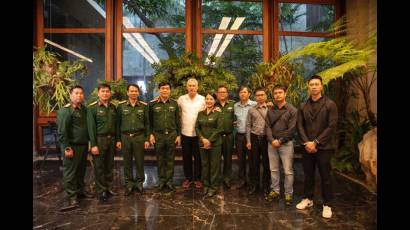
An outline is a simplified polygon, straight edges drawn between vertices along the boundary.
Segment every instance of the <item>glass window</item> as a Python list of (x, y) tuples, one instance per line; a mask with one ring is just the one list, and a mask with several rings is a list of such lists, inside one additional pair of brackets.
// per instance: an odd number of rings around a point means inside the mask
[(105, 27), (105, 0), (44, 0), (44, 27), (47, 28), (96, 28)]
[[(47, 50), (55, 52), (59, 54), (59, 60), (68, 60), (72, 61), (84, 58), (88, 60), (84, 62), (87, 68), (88, 72), (86, 76), (82, 78), (79, 82), (84, 88), (86, 97), (88, 97), (97, 85), (97, 79), (105, 80), (105, 38), (104, 34), (45, 34)], [(51, 41), (54, 45), (49, 44), (48, 41)]]
[[(238, 85), (245, 84), (249, 84), (251, 75), (256, 72), (256, 65), (262, 62), (262, 35), (247, 35), (231, 34), (230, 36), (226, 34), (221, 37), (219, 44), (216, 44), (219, 36), (214, 34), (203, 34), (203, 58), (206, 64), (207, 62), (207, 57), (212, 49), (216, 51), (212, 53), (217, 57), (222, 57), (222, 63), (225, 68), (231, 71), (237, 79)], [(216, 47), (218, 48), (211, 48)]]
[(52, 126), (47, 125), (45, 126), (41, 126), (42, 142), (42, 144), (41, 142), (42, 147), (52, 148), (56, 148), (56, 144), (58, 143), (57, 136), (57, 132), (56, 127), (52, 127)]
[(147, 28), (145, 27), (154, 28), (176, 28), (185, 27), (185, 0), (159, 0), (143, 1), (127, 0), (123, 0), (123, 23), (125, 28)]
[(163, 59), (167, 59), (171, 56), (177, 55), (180, 56), (185, 50), (185, 34), (181, 33), (159, 33), (155, 34), (141, 33), (123, 33), (123, 79), (128, 83), (134, 83), (138, 84), (143, 92), (141, 96), (141, 100), (148, 101), (154, 97), (154, 91), (149, 88), (150, 81), (155, 72), (151, 65), (156, 62)]
[(281, 31), (295, 31), (318, 32), (324, 32), (328, 30), (333, 22), (335, 17), (335, 7), (332, 5), (323, 5), (307, 4), (285, 3), (280, 3), (280, 8), (279, 27)]
[(227, 29), (235, 30), (233, 29), (250, 30), (262, 30), (262, 2), (229, 1), (203, 0), (202, 3), (202, 28), (221, 29)]
[[(311, 37), (291, 36), (280, 36), (280, 41), (279, 43), (281, 56), (297, 48), (303, 47), (310, 43), (323, 41), (327, 38), (319, 37)], [(299, 57), (301, 58), (294, 59), (293, 62), (298, 64), (298, 71), (303, 77), (307, 78), (323, 70), (322, 68), (323, 64), (317, 63), (316, 60), (310, 57)]]
[(299, 48), (305, 46), (310, 43), (315, 42), (319, 42), (324, 40), (326, 38), (320, 37), (311, 37), (291, 36), (280, 36), (279, 45), (279, 50), (281, 54), (285, 54), (297, 48)]

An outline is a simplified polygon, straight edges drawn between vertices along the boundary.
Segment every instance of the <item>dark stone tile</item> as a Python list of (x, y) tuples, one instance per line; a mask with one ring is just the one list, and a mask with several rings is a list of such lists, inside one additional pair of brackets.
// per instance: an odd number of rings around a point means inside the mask
[[(110, 198), (108, 202), (103, 204), (95, 199), (89, 199), (81, 200), (79, 209), (67, 212), (58, 211), (66, 202), (61, 182), (62, 174), (60, 161), (49, 161), (40, 166), (37, 162), (33, 167), (33, 226), (43, 226), (38, 229), (184, 229), (376, 229), (377, 221), (377, 197), (368, 192), (360, 186), (352, 183), (345, 178), (334, 176), (335, 204), (333, 208), (333, 217), (329, 220), (321, 217), (322, 207), (320, 193), (319, 174), (316, 183), (314, 207), (308, 210), (296, 210), (295, 205), (300, 201), (303, 191), (303, 172), (300, 162), (295, 161), (294, 205), (286, 206), (283, 201), (269, 202), (265, 201), (262, 193), (250, 196), (245, 189), (227, 189), (220, 187), (218, 194), (212, 198), (203, 198), (199, 189), (192, 188), (187, 190), (180, 187), (183, 179), (183, 171), (181, 163), (175, 166), (174, 182), (177, 187), (176, 192), (160, 192), (156, 190), (157, 180), (157, 169), (153, 163), (145, 166), (146, 177), (144, 194), (134, 194), (128, 197), (124, 197), (122, 162), (115, 162), (114, 179), (114, 187), (121, 195)], [(86, 174), (86, 183), (92, 190), (94, 177), (90, 165)], [(232, 171), (237, 172), (235, 163)]]

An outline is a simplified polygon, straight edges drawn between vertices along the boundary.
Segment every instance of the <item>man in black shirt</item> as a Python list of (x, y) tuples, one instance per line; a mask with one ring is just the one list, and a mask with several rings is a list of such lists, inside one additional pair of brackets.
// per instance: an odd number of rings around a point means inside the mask
[(298, 209), (304, 209), (313, 206), (314, 178), (315, 172), (315, 165), (317, 165), (321, 179), (323, 206), (322, 216), (329, 219), (332, 215), (331, 206), (331, 201), (333, 197), (330, 174), (331, 169), (330, 162), (331, 157), (334, 150), (333, 136), (337, 125), (338, 116), (336, 104), (328, 98), (322, 96), (321, 92), (323, 88), (322, 77), (315, 75), (309, 79), (308, 84), (309, 98), (306, 103), (303, 103), (298, 113), (297, 124), (298, 133), (305, 148), (305, 152), (303, 155), (304, 179), (304, 199), (295, 207)]

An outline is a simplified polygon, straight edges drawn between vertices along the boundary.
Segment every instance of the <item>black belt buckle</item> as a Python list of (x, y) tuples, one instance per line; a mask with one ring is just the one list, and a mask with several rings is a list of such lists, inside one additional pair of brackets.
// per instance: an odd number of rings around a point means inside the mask
[(170, 134), (169, 133), (168, 130), (165, 130), (164, 133), (166, 135)]
[(133, 137), (137, 134), (135, 133), (129, 133), (130, 138), (131, 137)]

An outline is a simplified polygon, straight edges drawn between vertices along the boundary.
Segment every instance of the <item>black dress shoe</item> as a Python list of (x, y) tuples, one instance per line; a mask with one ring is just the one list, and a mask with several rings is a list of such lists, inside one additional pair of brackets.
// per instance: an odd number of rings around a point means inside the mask
[(216, 191), (210, 190), (212, 191), (208, 191), (207, 196), (208, 197), (213, 197), (216, 193)]
[(202, 195), (206, 196), (208, 193), (209, 189), (208, 188), (204, 188), (203, 193), (202, 191)]
[(169, 189), (172, 191), (175, 191), (176, 190), (175, 186), (171, 183), (167, 183), (166, 185), (168, 188)]
[(70, 206), (79, 207), (79, 203), (77, 198), (71, 198), (69, 204)]
[(165, 184), (159, 184), (158, 189), (160, 191), (161, 191), (165, 188)]
[(128, 196), (133, 192), (133, 188), (126, 188), (124, 195), (124, 196)]
[(108, 200), (108, 196), (107, 192), (104, 192), (100, 194), (99, 199), (100, 201), (104, 202)]
[(257, 192), (257, 190), (256, 186), (251, 186), (249, 190), (248, 194), (251, 195)]
[(238, 189), (243, 188), (246, 184), (247, 183), (243, 180), (240, 180), (240, 181), (237, 186)]
[(94, 196), (94, 195), (86, 191), (80, 193), (76, 196), (81, 199), (88, 198), (93, 198)]
[(140, 192), (142, 195), (143, 191), (143, 185), (142, 184), (138, 184), (136, 185), (135, 186), (135, 187), (139, 193)]
[(228, 181), (224, 181), (224, 186), (225, 184), (226, 188), (230, 189), (231, 187), (231, 183)]
[(112, 196), (116, 196), (119, 194), (111, 190), (108, 190), (107, 193), (107, 195)]

